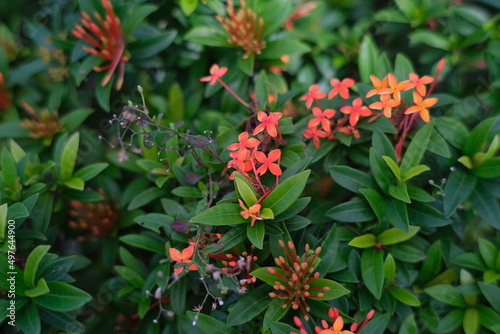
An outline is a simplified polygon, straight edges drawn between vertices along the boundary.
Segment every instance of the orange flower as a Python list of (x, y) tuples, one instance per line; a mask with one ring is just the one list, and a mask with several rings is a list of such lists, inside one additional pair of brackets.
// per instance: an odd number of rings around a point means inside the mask
[(220, 68), (217, 64), (213, 64), (210, 69), (210, 76), (208, 76), (200, 78), (200, 81), (205, 82), (210, 82), (209, 85), (214, 85), (228, 70), (228, 68), (224, 67)]
[(387, 74), (389, 86), (390, 87), (387, 91), (388, 93), (393, 94), (393, 99), (397, 101), (398, 102), (400, 102), (401, 98), (401, 91), (404, 91), (410, 89), (408, 88), (409, 80), (398, 83), (396, 78), (395, 77), (392, 73)]
[[(343, 330), (344, 322), (343, 317), (339, 315), (339, 311), (335, 308), (331, 308), (328, 312), (328, 316), (329, 316), (333, 325), (332, 324), (331, 328), (326, 320), (322, 320), (321, 323), (323, 329), (318, 326), (314, 327), (316, 334), (355, 334), (360, 333), (363, 328), (369, 320), (371, 320), (375, 312), (373, 310), (368, 313), (365, 319), (359, 327), (358, 324), (351, 325), (350, 330)], [(299, 317), (294, 317), (294, 322), (296, 326), (300, 329), (300, 334), (308, 334), (308, 333)], [(294, 332), (290, 332), (290, 334), (299, 334)]]
[(326, 132), (322, 131), (315, 126), (310, 127), (302, 132), (305, 138), (312, 138), (314, 144), (316, 148), (319, 148), (320, 144), (320, 139), (318, 138), (324, 138), (328, 135)]
[(433, 80), (433, 78), (429, 76), (423, 76), (421, 79), (417, 74), (411, 73), (409, 74), (410, 82), (406, 88), (410, 89), (413, 88), (422, 96), (426, 96), (426, 89), (425, 84), (430, 84)]
[(271, 112), (268, 116), (264, 111), (259, 111), (257, 118), (261, 123), (254, 129), (253, 136), (261, 132), (266, 129), (268, 134), (272, 137), (276, 137), (279, 133), (278, 120), (282, 118), (282, 113), (276, 112)]
[(248, 138), (249, 136), (248, 132), (242, 132), (238, 137), (239, 143), (234, 143), (228, 146), (227, 149), (230, 150), (238, 150), (248, 148), (252, 148), (257, 147), (260, 143), (260, 141), (254, 138)]
[(383, 94), (385, 95), (380, 95), (380, 102), (376, 102), (369, 105), (369, 108), (379, 110), (383, 110), (384, 117), (391, 118), (391, 113), (392, 109), (400, 104), (401, 103), (393, 99), (390, 99), (390, 96), (387, 94)]
[(240, 206), (244, 210), (240, 212), (240, 215), (245, 219), (252, 218), (251, 222), (251, 226), (253, 226), (254, 225), (256, 220), (262, 220), (265, 218), (260, 217), (260, 214), (261, 204), (256, 204), (252, 206), (249, 208), (246, 207), (244, 202), (240, 199), (238, 199)]
[(337, 79), (332, 79), (331, 78), (330, 83), (334, 88), (330, 91), (328, 95), (328, 99), (331, 99), (338, 94), (344, 99), (348, 99), (349, 97), (349, 87), (351, 87), (355, 83), (354, 79), (346, 78), (341, 81)]
[(252, 166), (250, 162), (251, 156), (252, 156), (252, 152), (251, 151), (246, 149), (247, 148), (243, 148), (241, 149), (230, 153), (231, 158), (233, 158), (232, 160), (228, 162), (227, 168), (234, 168), (238, 170), (240, 172), (247, 172), (252, 170)]
[(333, 109), (327, 109), (323, 111), (321, 108), (317, 107), (313, 107), (313, 114), (317, 117), (312, 119), (308, 122), (308, 127), (312, 127), (316, 126), (320, 124), (325, 132), (329, 133), (331, 129), (330, 126), (330, 121), (329, 119), (333, 117), (335, 115), (336, 111)]
[(345, 114), (350, 114), (349, 119), (350, 124), (354, 126), (356, 125), (360, 117), (361, 116), (365, 116), (364, 117), (372, 115), (372, 111), (367, 108), (366, 106), (362, 106), (363, 102), (361, 98), (357, 98), (353, 101), (352, 106), (345, 106), (340, 109), (341, 112)]
[(120, 89), (123, 83), (125, 63), (130, 59), (123, 55), (125, 51), (125, 40), (121, 25), (120, 20), (116, 15), (111, 4), (110, 0), (100, 0), (107, 14), (103, 19), (96, 11), (94, 14), (94, 20), (86, 13), (82, 11), (82, 16), (81, 25), (76, 25), (72, 32), (74, 36), (92, 45), (95, 49), (87, 47), (83, 47), (84, 50), (105, 60), (111, 63), (100, 67), (94, 67), (94, 71), (99, 71), (109, 70), (101, 82), (101, 86), (106, 86), (110, 80), (119, 63), (120, 65), (120, 72), (115, 86), (116, 90)]
[(371, 90), (366, 94), (366, 98), (370, 97), (377, 94), (381, 95), (382, 94), (387, 94), (388, 92), (387, 86), (388, 84), (388, 80), (387, 76), (382, 80), (378, 79), (375, 75), (370, 75), (370, 79), (375, 89)]
[(312, 103), (316, 100), (324, 98), (326, 94), (322, 92), (317, 90), (319, 85), (317, 84), (313, 84), (309, 89), (307, 94), (306, 94), (299, 99), (301, 101), (305, 100), (306, 102), (306, 107), (309, 108), (311, 107)]
[(271, 151), (267, 157), (264, 153), (259, 151), (255, 152), (256, 160), (262, 164), (256, 171), (260, 176), (267, 172), (268, 168), (273, 175), (278, 176), (282, 174), (279, 164), (275, 163), (274, 162), (280, 159), (281, 153), (281, 149), (276, 149)]
[(413, 94), (415, 106), (413, 106), (407, 109), (404, 113), (407, 114), (418, 112), (420, 113), (420, 116), (425, 122), (429, 122), (430, 118), (429, 114), (429, 110), (427, 109), (437, 103), (438, 99), (436, 98), (424, 99), (415, 91), (414, 90)]
[[(192, 260), (190, 260), (194, 253), (194, 246), (190, 245), (181, 252), (178, 250), (174, 248), (169, 248), (169, 254), (171, 259), (179, 264), (184, 263), (188, 263), (186, 264), (192, 263), (192, 264), (187, 267), (187, 270), (198, 270), (198, 268), (196, 264), (194, 264)], [(180, 267), (178, 268), (174, 268), (174, 272), (175, 274), (179, 274), (183, 271), (185, 267)]]

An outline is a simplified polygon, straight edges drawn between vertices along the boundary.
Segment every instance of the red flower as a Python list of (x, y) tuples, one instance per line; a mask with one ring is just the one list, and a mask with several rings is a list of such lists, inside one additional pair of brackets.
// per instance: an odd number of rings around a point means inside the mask
[(331, 78), (330, 83), (334, 88), (330, 91), (328, 95), (328, 99), (331, 99), (338, 94), (344, 99), (348, 99), (349, 97), (349, 87), (351, 87), (355, 83), (354, 79), (346, 78), (341, 81), (337, 79), (332, 79)]
[(408, 89), (415, 88), (415, 89), (421, 96), (425, 96), (426, 94), (426, 89), (425, 84), (430, 84), (433, 80), (433, 78), (429, 76), (423, 76), (421, 79), (417, 74), (411, 73), (409, 74), (410, 82), (407, 87)]
[(208, 76), (200, 78), (200, 81), (205, 82), (210, 82), (209, 85), (214, 85), (228, 70), (228, 68), (224, 67), (220, 68), (217, 64), (215, 64), (211, 66), (210, 71), (210, 76)]
[(272, 137), (276, 137), (277, 136), (279, 131), (278, 124), (278, 120), (282, 118), (282, 113), (276, 112), (275, 113), (271, 112), (268, 116), (265, 112), (260, 111), (258, 114), (258, 119), (261, 123), (254, 130), (253, 135), (255, 135), (261, 132), (265, 129), (266, 129), (268, 134)]
[(264, 153), (259, 151), (255, 152), (256, 160), (262, 164), (256, 171), (259, 175), (263, 175), (269, 169), (272, 174), (278, 176), (282, 174), (282, 172), (278, 164), (274, 162), (280, 159), (281, 154), (281, 150), (277, 149), (272, 151), (271, 151), (267, 157)]
[(303, 134), (305, 138), (312, 138), (314, 144), (316, 148), (319, 148), (320, 144), (320, 139), (318, 138), (325, 138), (327, 135), (327, 133), (318, 129), (316, 126), (309, 127), (309, 128), (303, 131)]
[(357, 98), (353, 101), (352, 106), (345, 106), (340, 109), (341, 112), (345, 114), (350, 114), (349, 121), (352, 126), (356, 125), (360, 117), (361, 116), (365, 116), (364, 117), (372, 115), (372, 111), (367, 108), (366, 106), (362, 106), (363, 102), (361, 98)]
[(401, 103), (393, 99), (390, 99), (390, 96), (387, 94), (383, 94), (385, 95), (380, 95), (380, 102), (376, 102), (369, 105), (369, 108), (379, 110), (383, 110), (384, 117), (391, 118), (391, 113), (392, 109), (400, 104)]
[(234, 168), (238, 170), (240, 172), (247, 172), (252, 170), (252, 166), (250, 161), (252, 154), (253, 153), (245, 148), (239, 150), (238, 151), (230, 152), (230, 156), (234, 159), (228, 162), (227, 168)]
[[(194, 253), (194, 246), (190, 245), (181, 252), (178, 250), (174, 248), (170, 248), (169, 251), (170, 258), (178, 263), (192, 263), (192, 260), (190, 260)], [(198, 269), (197, 265), (194, 263), (187, 267), (187, 270), (196, 270)], [(174, 268), (174, 273), (179, 274), (184, 270), (184, 267), (180, 267), (178, 268)]]
[(334, 116), (336, 112), (334, 109), (330, 109), (322, 110), (321, 108), (317, 107), (313, 107), (313, 114), (317, 117), (312, 119), (308, 122), (308, 127), (314, 127), (320, 124), (325, 132), (329, 133), (331, 129), (330, 126), (330, 120), (328, 120)]
[(238, 137), (239, 143), (234, 143), (228, 146), (227, 149), (230, 150), (238, 150), (248, 148), (252, 148), (257, 147), (260, 143), (260, 141), (254, 138), (248, 138), (249, 136), (248, 132), (242, 132)]
[(125, 63), (130, 59), (123, 55), (125, 51), (125, 40), (121, 25), (120, 20), (116, 15), (111, 4), (110, 0), (100, 0), (107, 14), (103, 19), (98, 13), (94, 13), (95, 21), (86, 13), (82, 11), (82, 16), (81, 25), (76, 25), (72, 32), (74, 36), (92, 45), (95, 48), (83, 47), (84, 50), (105, 60), (111, 63), (98, 67), (94, 67), (94, 71), (100, 71), (109, 70), (101, 82), (101, 86), (106, 86), (110, 80), (119, 63), (120, 65), (120, 72), (115, 87), (118, 91), (123, 83)]
[(309, 108), (311, 107), (312, 103), (316, 100), (324, 98), (326, 94), (322, 92), (317, 90), (318, 88), (318, 84), (313, 84), (309, 89), (308, 93), (301, 97), (300, 100), (301, 101), (305, 100), (306, 102), (306, 107)]

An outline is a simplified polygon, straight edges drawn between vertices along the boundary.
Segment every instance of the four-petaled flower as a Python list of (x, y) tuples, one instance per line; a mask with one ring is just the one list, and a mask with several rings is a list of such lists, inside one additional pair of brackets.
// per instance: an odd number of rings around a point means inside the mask
[(262, 175), (269, 169), (272, 174), (278, 176), (282, 174), (279, 164), (275, 163), (274, 162), (280, 159), (281, 153), (281, 149), (276, 149), (268, 153), (270, 154), (266, 157), (265, 153), (259, 151), (255, 152), (255, 156), (256, 160), (262, 164), (256, 171), (259, 175)]
[(276, 112), (272, 112), (267, 115), (264, 111), (260, 111), (257, 116), (258, 119), (261, 123), (254, 129), (253, 136), (261, 132), (265, 129), (270, 136), (274, 137), (278, 136), (279, 131), (278, 122), (282, 117), (282, 113)]
[[(194, 253), (194, 245), (190, 245), (182, 251), (182, 252), (174, 248), (169, 248), (169, 253), (170, 257), (172, 260), (177, 262), (177, 264), (184, 263), (188, 263), (186, 264), (192, 263), (192, 264), (188, 266), (187, 265), (187, 270), (198, 270), (198, 268), (196, 264), (194, 264), (192, 260), (190, 260)], [(179, 274), (183, 271), (185, 267), (180, 267), (178, 268), (174, 268), (174, 272), (175, 274)]]
[(125, 40), (120, 21), (114, 11), (110, 0), (100, 0), (106, 12), (106, 15), (103, 19), (96, 11), (94, 14), (94, 20), (86, 13), (82, 11), (82, 16), (81, 25), (76, 25), (72, 32), (74, 36), (92, 45), (94, 49), (84, 46), (83, 49), (88, 52), (105, 60), (111, 63), (98, 67), (94, 67), (94, 71), (100, 71), (109, 70), (101, 82), (101, 86), (106, 86), (111, 79), (114, 72), (120, 63), (119, 75), (115, 87), (118, 91), (123, 83), (125, 63), (130, 59), (123, 55), (125, 51)]
[(341, 81), (337, 79), (332, 79), (331, 78), (330, 83), (334, 88), (330, 91), (328, 95), (328, 99), (331, 99), (338, 94), (344, 99), (348, 99), (349, 97), (349, 87), (351, 87), (355, 83), (354, 79), (346, 78)]
[(361, 116), (365, 116), (364, 117), (372, 115), (372, 111), (365, 106), (361, 106), (363, 102), (361, 98), (357, 98), (353, 101), (352, 106), (345, 106), (340, 109), (341, 112), (345, 114), (350, 114), (349, 119), (350, 124), (354, 126), (356, 125), (360, 117)]
[[(331, 321), (332, 325), (331, 327), (326, 320), (321, 320), (321, 324), (323, 328), (316, 325), (314, 329), (316, 334), (355, 334), (360, 333), (363, 328), (369, 320), (371, 320), (375, 312), (373, 310), (369, 312), (363, 322), (359, 326), (355, 323), (350, 326), (350, 330), (344, 330), (344, 321), (338, 310), (336, 308), (332, 308), (328, 311), (328, 315)], [(308, 334), (308, 333), (299, 317), (295, 316), (294, 321), (295, 325), (300, 329), (300, 333), (294, 332), (290, 332), (290, 334)]]
[(317, 107), (313, 107), (312, 111), (314, 116), (316, 116), (316, 118), (311, 119), (308, 124), (308, 128), (313, 127), (319, 125), (317, 124), (321, 124), (322, 128), (325, 132), (329, 133), (331, 129), (330, 126), (330, 121), (329, 119), (333, 117), (335, 115), (336, 111), (333, 109), (328, 109), (322, 110), (321, 108)]
[(319, 148), (320, 144), (320, 139), (318, 138), (323, 138), (327, 137), (327, 133), (319, 129), (315, 126), (313, 126), (303, 131), (303, 134), (305, 138), (312, 138), (314, 144), (316, 148)]
[(407, 114), (418, 112), (420, 113), (420, 117), (426, 122), (429, 122), (430, 119), (429, 112), (428, 108), (432, 106), (437, 103), (438, 99), (436, 98), (423, 99), (415, 90), (413, 93), (414, 102), (415, 106), (413, 106), (407, 109), (404, 113)]
[(415, 88), (416, 92), (418, 92), (421, 96), (425, 96), (426, 94), (426, 89), (425, 84), (429, 84), (429, 83), (433, 82), (433, 78), (429, 76), (423, 76), (421, 79), (417, 74), (413, 73), (409, 73), (410, 82), (407, 87), (407, 88), (412, 89), (410, 88)]
[(260, 143), (260, 141), (254, 138), (247, 138), (249, 137), (249, 133), (245, 131), (241, 133), (238, 137), (238, 139), (239, 143), (234, 143), (228, 146), (227, 149), (232, 151), (237, 150), (243, 150), (249, 148), (253, 148), (257, 147)]
[(201, 83), (202, 82), (209, 82), (209, 85), (214, 85), (228, 70), (228, 68), (224, 67), (220, 68), (217, 64), (213, 64), (210, 69), (210, 74), (211, 75), (200, 78)]
[(367, 98), (377, 94), (381, 95), (382, 94), (388, 94), (388, 90), (387, 87), (388, 83), (388, 79), (387, 75), (383, 80), (378, 79), (375, 75), (370, 75), (370, 79), (372, 83), (375, 88), (369, 91), (366, 95)]
[(401, 103), (389, 97), (391, 96), (387, 94), (383, 94), (385, 95), (380, 95), (380, 102), (376, 102), (369, 105), (369, 108), (379, 110), (383, 110), (384, 117), (391, 118), (391, 114), (392, 108), (396, 107)]
[(397, 101), (399, 103), (401, 100), (401, 91), (409, 90), (408, 86), (409, 82), (408, 80), (401, 82), (398, 83), (396, 77), (391, 73), (390, 72), (387, 76), (388, 79), (389, 87), (387, 91), (388, 93), (393, 94), (393, 99)]
[(240, 199), (238, 199), (240, 206), (244, 210), (240, 212), (240, 215), (245, 219), (252, 218), (251, 222), (251, 226), (253, 226), (257, 219), (258, 220), (262, 220), (265, 218), (260, 217), (260, 214), (261, 204), (255, 204), (251, 206), (248, 208), (246, 207), (244, 202)]
[(324, 98), (326, 94), (320, 91), (318, 91), (318, 84), (313, 84), (309, 89), (307, 94), (306, 94), (300, 98), (300, 101), (306, 100), (306, 107), (309, 108), (311, 107), (312, 103), (316, 100)]

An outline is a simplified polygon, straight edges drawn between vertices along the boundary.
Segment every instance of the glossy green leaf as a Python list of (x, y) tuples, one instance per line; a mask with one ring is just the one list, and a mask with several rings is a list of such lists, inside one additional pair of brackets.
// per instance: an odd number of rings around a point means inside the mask
[(301, 194), (305, 186), (311, 170), (307, 170), (291, 177), (287, 179), (276, 187), (262, 202), (262, 207), (271, 209), (275, 216), (278, 215), (286, 210), (295, 203)]
[(338, 221), (343, 222), (353, 223), (364, 222), (372, 220), (376, 217), (366, 200), (360, 199), (355, 199), (350, 201), (340, 204), (327, 211), (326, 215), (331, 218)]
[(93, 299), (88, 293), (87, 293), (80, 289), (65, 283), (53, 281), (55, 282), (47, 282), (50, 292), (47, 294), (34, 298), (33, 301), (40, 306), (50, 310), (63, 312), (75, 310)]
[(389, 194), (389, 186), (394, 183), (394, 178), (391, 173), (390, 169), (379, 153), (378, 153), (372, 148), (370, 148), (369, 158), (370, 166), (371, 170), (373, 174), (373, 177), (380, 188), (385, 194)]
[(225, 32), (222, 28), (205, 26), (198, 26), (189, 31), (184, 37), (185, 40), (197, 43), (204, 45), (220, 47), (234, 47), (226, 41), (227, 37)]
[(37, 334), (41, 332), (41, 326), (39, 312), (36, 304), (32, 302), (28, 302), (28, 304), (20, 310), (16, 318), (19, 327), (23, 333)]
[(227, 322), (227, 326), (233, 326), (242, 324), (247, 322), (251, 320), (261, 313), (267, 308), (271, 301), (271, 297), (269, 297), (270, 287), (263, 285), (253, 290), (242, 297), (235, 305), (231, 310), (228, 317)]
[(192, 312), (190, 311), (186, 313), (192, 321), (197, 316), (196, 326), (199, 330), (205, 334), (236, 334), (238, 333), (236, 329), (227, 326), (224, 322), (220, 321), (209, 315), (202, 313)]
[(246, 239), (246, 234), (245, 232), (247, 227), (244, 225), (239, 225), (232, 228), (226, 233), (225, 233), (223, 237), (215, 243), (210, 245), (203, 249), (203, 253), (221, 253), (226, 251), (232, 248), (240, 243)]
[(417, 324), (415, 320), (415, 318), (413, 314), (409, 314), (401, 324), (401, 326), (398, 333), (401, 334), (418, 334), (418, 329)]
[(468, 134), (468, 130), (460, 121), (455, 118), (449, 117), (439, 117), (435, 119), (435, 125), (436, 129), (444, 138), (451, 145), (458, 149), (462, 149)]
[(286, 300), (281, 298), (273, 298), (266, 311), (263, 322), (263, 328), (265, 329), (269, 328), (271, 322), (276, 322), (282, 319), (291, 307), (291, 304), (288, 304), (288, 306), (284, 308), (282, 306), (285, 304)]
[(463, 327), (465, 334), (474, 334), (478, 333), (480, 326), (479, 318), (479, 314), (476, 308), (472, 307), (470, 307), (466, 309), (464, 316), (463, 323)]
[(255, 91), (258, 103), (259, 107), (264, 109), (267, 104), (269, 91), (268, 90), (268, 81), (267, 77), (266, 72), (265, 70), (261, 70), (256, 80), (255, 85)]
[(79, 333), (84, 331), (82, 324), (76, 321), (73, 317), (66, 313), (59, 312), (55, 312), (44, 308), (39, 308), (40, 317), (46, 322), (64, 331), (68, 331), (74, 333)]
[(500, 313), (500, 299), (496, 297), (500, 295), (500, 287), (497, 286), (493, 284), (489, 284), (482, 282), (478, 282), (479, 288), (480, 288), (483, 295), (488, 301), (495, 310), (495, 311)]
[(363, 329), (360, 333), (361, 334), (376, 334), (385, 333), (385, 329), (386, 329), (389, 323), (391, 317), (390, 313), (386, 313), (375, 317), (367, 323)]
[(488, 118), (479, 123), (468, 135), (464, 144), (463, 151), (464, 155), (468, 156), (472, 156), (476, 153), (481, 151), (483, 149), (483, 145), (486, 140), (491, 129), (497, 120), (497, 118)]
[(70, 180), (72, 176), (76, 161), (78, 150), (80, 134), (77, 132), (69, 138), (67, 142), (64, 146), (61, 157), (60, 166), (60, 175), (62, 180)]
[(480, 324), (495, 333), (499, 332), (500, 328), (498, 320), (500, 317), (500, 315), (498, 311), (496, 312), (489, 307), (482, 305), (477, 305), (477, 309), (479, 313), (479, 318)]
[(77, 129), (95, 110), (90, 108), (79, 108), (72, 111), (61, 116), (60, 120), (63, 125), (64, 123), (64, 129), (69, 132), (71, 132)]
[(155, 5), (149, 4), (143, 4), (132, 11), (125, 16), (122, 23), (122, 28), (124, 36), (127, 36), (134, 32), (134, 31), (139, 24), (144, 21), (145, 18), (159, 8)]
[(75, 177), (80, 179), (84, 181), (87, 181), (93, 178), (98, 175), (105, 169), (110, 165), (107, 163), (95, 163), (86, 166), (80, 169), (72, 175)]
[(367, 248), (372, 247), (376, 244), (377, 240), (374, 234), (364, 234), (364, 235), (358, 236), (352, 239), (348, 244), (351, 246), (359, 248)]
[(396, 265), (393, 256), (389, 253), (386, 258), (384, 262), (384, 278), (385, 282), (384, 287), (391, 287), (394, 282), (396, 271)]
[(384, 245), (390, 245), (403, 242), (413, 237), (420, 229), (420, 227), (414, 226), (410, 226), (408, 232), (403, 231), (398, 228), (392, 228), (387, 230), (383, 232), (377, 236), (377, 241)]
[(143, 286), (145, 281), (143, 276), (132, 269), (126, 266), (115, 266), (114, 269), (118, 274), (133, 286), (141, 290)]
[(172, 194), (183, 198), (199, 198), (203, 197), (201, 192), (198, 188), (194, 187), (185, 186), (181, 186), (173, 189), (172, 190)]
[(360, 193), (360, 188), (375, 188), (376, 186), (372, 179), (369, 175), (358, 170), (347, 166), (330, 166), (329, 170), (333, 180), (341, 186), (351, 191), (356, 193)]
[(402, 181), (403, 178), (399, 167), (398, 165), (391, 157), (387, 156), (382, 156), (382, 157), (396, 178), (397, 180)]
[(225, 225), (242, 224), (250, 221), (250, 219), (244, 219), (239, 213), (243, 210), (239, 205), (235, 204), (219, 204), (212, 207), (195, 216), (189, 220), (193, 223), (196, 223), (210, 225)]
[(478, 242), (479, 250), (481, 256), (486, 265), (489, 269), (494, 269), (497, 257), (498, 257), (499, 251), (494, 244), (487, 240), (483, 238), (479, 238)]
[(318, 265), (315, 267), (315, 271), (319, 272), (322, 277), (332, 270), (335, 264), (335, 260), (339, 250), (339, 237), (338, 228), (335, 224), (329, 231), (321, 245), (321, 250), (318, 256), (321, 259), (329, 259), (326, 261), (320, 261)]
[(443, 200), (443, 205), (444, 213), (447, 218), (451, 216), (455, 212), (456, 208), (466, 200), (469, 196), (474, 188), (476, 184), (476, 178), (458, 168), (451, 172), (444, 188), (445, 196)]
[(433, 119), (429, 123), (420, 128), (412, 139), (405, 153), (401, 162), (400, 168), (403, 174), (407, 172), (411, 168), (419, 164), (424, 154), (430, 138), (432, 132), (433, 126)]
[(471, 172), (476, 176), (482, 178), (486, 178), (488, 179), (500, 177), (500, 157), (495, 157), (497, 158), (492, 158), (487, 160), (479, 166), (475, 168), (473, 168)]
[(308, 45), (304, 43), (294, 39), (283, 39), (281, 40), (275, 40), (267, 42), (267, 46), (263, 49), (261, 54), (256, 57), (258, 59), (278, 59), (284, 55), (290, 55), (303, 54), (308, 52), (311, 50)]
[(247, 236), (249, 240), (253, 245), (259, 249), (262, 249), (265, 235), (265, 223), (262, 221), (256, 221), (254, 225), (252, 227), (249, 223), (247, 226)]
[(328, 290), (319, 291), (324, 295), (322, 297), (318, 296), (318, 297), (310, 297), (313, 295), (312, 292), (309, 298), (315, 300), (331, 300), (339, 298), (350, 293), (350, 291), (342, 286), (342, 285), (334, 281), (327, 279), (323, 278), (319, 278), (310, 283), (311, 288), (319, 289), (323, 289), (328, 288)]
[(405, 304), (413, 307), (417, 307), (421, 305), (418, 298), (410, 292), (407, 290), (401, 288), (395, 287), (390, 289), (389, 290), (390, 294), (396, 299)]
[(24, 280), (27, 287), (31, 289), (35, 287), (35, 279), (38, 267), (42, 259), (47, 252), (51, 247), (48, 245), (39, 245), (30, 253), (26, 261), (24, 273)]
[(257, 200), (257, 195), (252, 185), (240, 174), (235, 172), (233, 175), (234, 175), (235, 188), (240, 198), (244, 201), (248, 208), (249, 207), (253, 205), (254, 205)]
[(383, 218), (385, 213), (385, 202), (382, 196), (376, 191), (372, 189), (362, 189), (358, 190), (364, 195), (374, 212), (376, 216), (379, 221), (382, 221)]
[(374, 39), (369, 35), (365, 35), (361, 43), (358, 55), (358, 64), (360, 76), (363, 83), (370, 84), (371, 82), (369, 76), (374, 73), (377, 66), (377, 61), (379, 54)]
[(466, 307), (467, 305), (463, 297), (456, 287), (448, 284), (439, 284), (425, 289), (425, 292), (433, 298), (444, 303), (454, 306), (461, 307)]
[(441, 242), (438, 240), (429, 247), (426, 252), (426, 257), (423, 262), (420, 269), (419, 274), (418, 282), (423, 285), (438, 275), (441, 269)]
[(46, 294), (50, 291), (46, 282), (44, 278), (40, 278), (37, 283), (36, 287), (33, 288), (28, 290), (25, 290), (25, 295), (32, 298), (40, 296)]
[(130, 203), (127, 208), (129, 209), (127, 210), (133, 210), (141, 207), (165, 195), (166, 191), (158, 188), (156, 187), (151, 187), (136, 194), (132, 199)]
[(361, 259), (361, 272), (363, 280), (365, 285), (372, 294), (376, 299), (380, 299), (382, 292), (384, 280), (384, 270), (383, 251), (378, 249), (369, 248), (364, 250)]
[(478, 212), (479, 216), (491, 226), (500, 231), (500, 219), (497, 218), (500, 217), (500, 207), (497, 201), (489, 189), (481, 183), (478, 183), (472, 192), (470, 196), (474, 209)]
[(148, 235), (143, 233), (144, 234), (131, 234), (125, 235), (120, 237), (119, 240), (131, 246), (151, 251), (160, 254), (165, 255), (166, 252), (164, 244), (158, 240)]
[(198, 0), (181, 0), (180, 3), (181, 10), (183, 11), (184, 15), (188, 16), (191, 15), (198, 5)]
[(451, 332), (455, 330), (461, 326), (462, 324), (465, 313), (465, 309), (459, 308), (458, 309), (454, 309), (441, 319), (436, 329), (437, 331), (442, 332)]
[(405, 203), (396, 199), (391, 199), (386, 201), (385, 214), (386, 217), (393, 226), (405, 232), (409, 232), (409, 219), (407, 207)]
[(435, 227), (440, 226), (444, 226), (450, 224), (450, 220), (445, 218), (442, 212), (427, 204), (415, 202), (408, 206), (408, 214), (412, 223), (413, 224), (421, 226), (431, 226)]
[(394, 185), (390, 185), (388, 189), (389, 190), (389, 194), (394, 198), (407, 203), (411, 203), (411, 201), (408, 194), (407, 187), (405, 183), (399, 183), (401, 184)]
[(430, 168), (424, 165), (418, 165), (409, 169), (403, 176), (403, 181), (406, 181), (426, 171), (430, 170)]

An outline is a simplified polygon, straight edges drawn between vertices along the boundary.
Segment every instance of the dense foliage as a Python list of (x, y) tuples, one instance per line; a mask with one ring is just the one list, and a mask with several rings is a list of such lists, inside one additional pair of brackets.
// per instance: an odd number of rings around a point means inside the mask
[(400, 0), (389, 1), (227, 0), (119, 0), (37, 1), (1, 1), (0, 6), (0, 325), (2, 333), (114, 332), (149, 333), (363, 333), (500, 333), (500, 6), (498, 1)]

